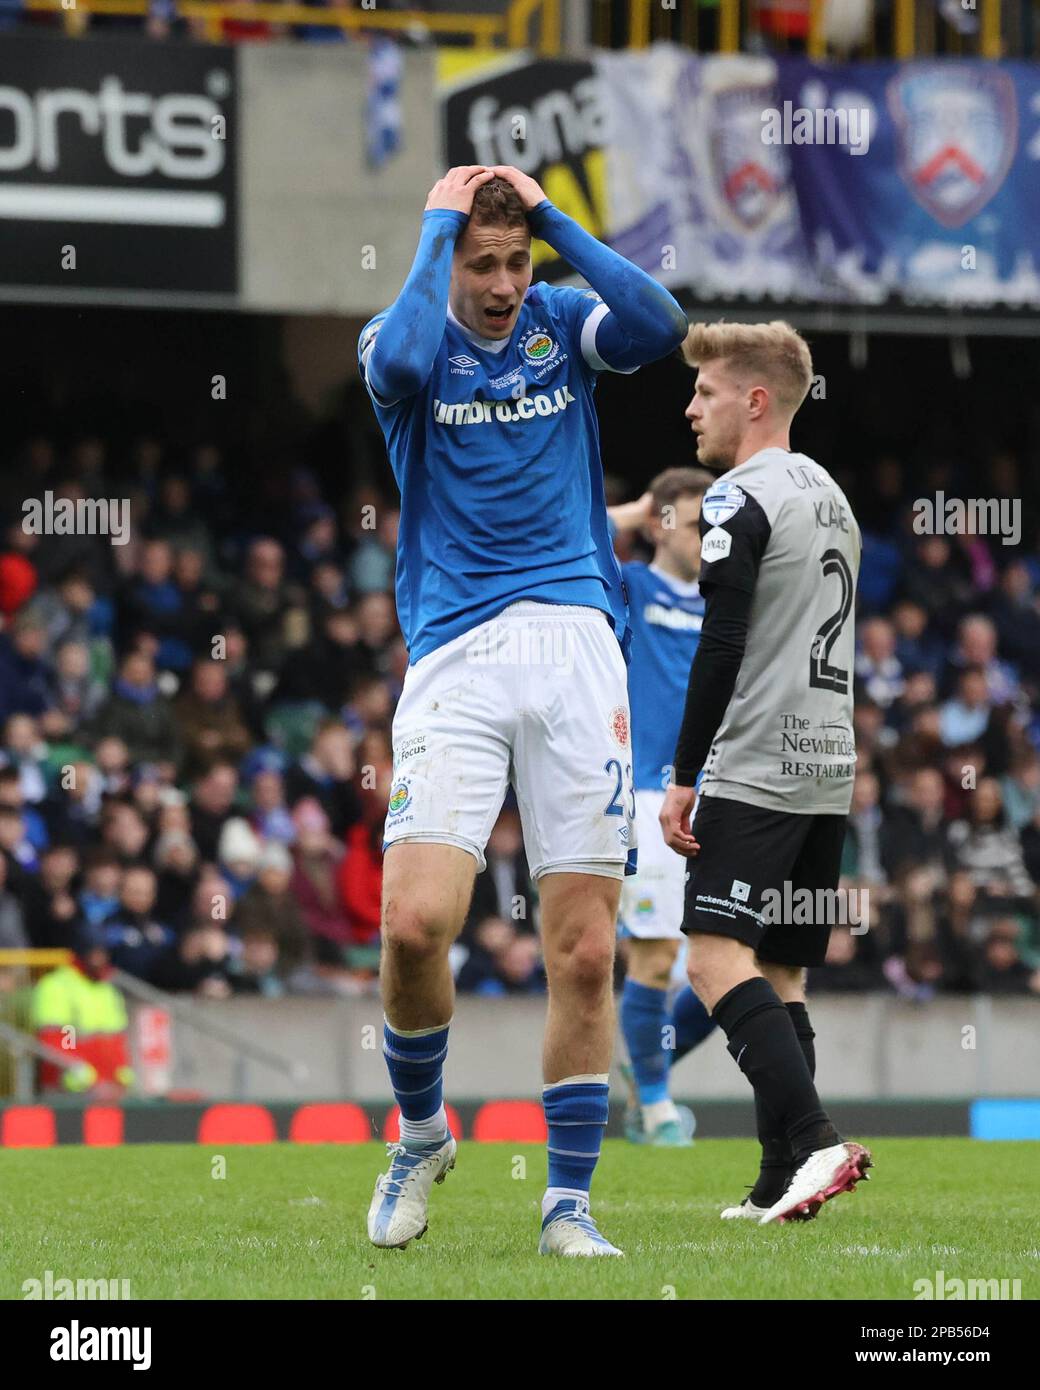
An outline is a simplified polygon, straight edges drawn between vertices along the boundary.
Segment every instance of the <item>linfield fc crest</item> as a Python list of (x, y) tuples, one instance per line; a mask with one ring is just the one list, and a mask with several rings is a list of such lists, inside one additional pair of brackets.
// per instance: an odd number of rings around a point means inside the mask
[(523, 352), (526, 359), (532, 362), (540, 363), (550, 359), (555, 353), (555, 345), (553, 341), (545, 332), (534, 332), (523, 342)]
[(629, 725), (628, 712), (624, 707), (618, 706), (613, 709), (610, 716), (610, 727), (613, 738), (623, 748), (628, 746), (629, 740)]
[(897, 162), (900, 173), (917, 202), (946, 228), (958, 228), (977, 214), (992, 199), (1004, 183), (1016, 150), (1018, 117), (1015, 87), (1011, 76), (994, 67), (974, 64), (969, 67), (906, 67), (890, 80), (887, 97), (897, 135)]
[(706, 521), (713, 527), (719, 526), (734, 516), (746, 504), (747, 494), (735, 483), (719, 482), (711, 486), (704, 495), (702, 503), (702, 513)]
[(407, 783), (401, 782), (392, 787), (388, 805), (389, 814), (393, 816), (402, 813), (410, 802), (410, 790)]
[(776, 105), (776, 90), (771, 84), (754, 83), (727, 86), (713, 94), (709, 115), (709, 147), (714, 184), (725, 205), (742, 227), (752, 231), (766, 221), (778, 203), (787, 181), (787, 162), (781, 147), (767, 144), (762, 140), (762, 110)]

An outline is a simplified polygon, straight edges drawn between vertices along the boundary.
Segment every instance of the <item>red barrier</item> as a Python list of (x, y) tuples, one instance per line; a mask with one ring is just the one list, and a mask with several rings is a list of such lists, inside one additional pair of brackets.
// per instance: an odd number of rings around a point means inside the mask
[(359, 1106), (347, 1103), (317, 1103), (300, 1107), (293, 1115), (289, 1131), (289, 1140), (299, 1143), (350, 1143), (369, 1142), (373, 1137), (371, 1125)]
[(274, 1142), (277, 1136), (274, 1119), (267, 1107), (250, 1104), (217, 1104), (208, 1108), (201, 1118), (198, 1131), (198, 1142), (202, 1144), (260, 1144)]
[(119, 1107), (109, 1106), (90, 1106), (83, 1112), (83, 1141), (86, 1145), (101, 1147), (120, 1146), (124, 1141), (124, 1113)]
[(547, 1129), (543, 1107), (539, 1103), (525, 1100), (503, 1100), (488, 1102), (480, 1108), (475, 1118), (472, 1138), (479, 1142), (513, 1142), (544, 1143), (547, 1139)]
[(57, 1141), (57, 1130), (55, 1112), (48, 1106), (16, 1106), (5, 1110), (0, 1115), (0, 1146), (15, 1148), (38, 1148), (54, 1146)]

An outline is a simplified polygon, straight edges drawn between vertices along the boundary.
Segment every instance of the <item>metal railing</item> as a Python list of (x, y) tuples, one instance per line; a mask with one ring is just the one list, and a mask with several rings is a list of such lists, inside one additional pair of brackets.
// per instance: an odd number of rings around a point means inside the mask
[[(326, 9), (274, 0), (176, 0), (176, 16), (188, 20), (201, 38), (215, 43), (224, 39), (224, 21), (266, 23), (278, 28), (304, 27), (340, 29), (344, 34), (410, 32), (463, 41), (475, 46), (528, 49), (542, 56), (559, 56), (562, 44), (561, 0), (511, 0), (502, 13), (367, 9)], [(611, 46), (610, 30), (615, 9), (621, 21), (623, 44), (641, 50), (657, 39), (668, 39), (704, 52), (737, 53), (755, 30), (766, 34), (771, 46), (783, 51), (788, 40), (771, 34), (759, 19), (782, 9), (782, 0), (772, 6), (764, 0), (679, 0), (667, 7), (658, 0), (592, 0), (591, 41), (602, 48)], [(906, 59), (938, 52), (938, 26), (943, 23), (934, 0), (893, 0), (890, 22), (880, 37), (876, 7), (871, 7), (867, 35), (855, 51), (861, 56)], [(945, 50), (953, 55), (974, 54), (993, 61), (1025, 48), (1023, 11), (1015, 17), (1003, 12), (1001, 0), (978, 0), (979, 33), (969, 38), (948, 27)], [(150, 0), (23, 0), (26, 11), (60, 14), (66, 34), (83, 34), (91, 15), (147, 18)], [(826, 0), (804, 0), (807, 12), (805, 37), (798, 43), (812, 59), (827, 56)], [(1040, 26), (1040, 15), (1034, 10), (1031, 23)], [(701, 20), (709, 21), (701, 37)]]
[(58, 948), (7, 948), (0, 951), (0, 968), (49, 969), (69, 963), (72, 959), (72, 952), (66, 949)]
[[(290, 1060), (230, 1027), (217, 1016), (215, 1011), (201, 1006), (193, 1000), (170, 994), (122, 971), (114, 970), (109, 978), (128, 997), (163, 1009), (186, 1026), (228, 1048), (234, 1055), (232, 1091), (237, 1098), (244, 1098), (248, 1091), (247, 1070), (250, 1063), (267, 1067), (301, 1086), (308, 1078), (309, 1070), (304, 1063)], [(68, 1071), (81, 1066), (82, 1062), (42, 1043), (31, 1033), (11, 1021), (0, 1020), (0, 1040), (15, 1056), (14, 1091), (20, 1100), (30, 1099), (34, 1091), (32, 1058), (53, 1063)], [(73, 958), (68, 950), (13, 949), (0, 951), (0, 969), (9, 968), (26, 973), (18, 985), (25, 988), (30, 983), (28, 971), (45, 970), (66, 964)]]
[[(749, 47), (751, 35), (761, 36), (771, 50), (780, 51), (792, 46), (774, 22), (777, 16), (797, 17), (798, 0), (691, 0), (592, 0), (592, 43), (610, 48), (620, 36), (625, 46), (638, 50), (661, 38), (709, 53), (734, 53)], [(1034, 49), (1034, 33), (1040, 30), (1040, 7), (1035, 0), (1023, 0), (1017, 10), (1004, 9), (1000, 0), (973, 0), (972, 11), (980, 18), (976, 35), (962, 34), (941, 16), (936, 0), (893, 0), (890, 20), (871, 4), (863, 42), (852, 49), (860, 57), (906, 59), (938, 53), (940, 31), (945, 35), (943, 50), (954, 56), (972, 54), (993, 60)], [(827, 56), (827, 0), (801, 0), (802, 34), (797, 43), (813, 59)], [(624, 19), (623, 27), (613, 23), (618, 16)]]
[(194, 1001), (170, 994), (120, 970), (114, 970), (111, 979), (124, 993), (145, 1003), (163, 1008), (187, 1026), (232, 1050), (235, 1055), (233, 1090), (236, 1097), (241, 1098), (247, 1094), (247, 1063), (253, 1062), (270, 1068), (299, 1085), (308, 1080), (309, 1070), (304, 1063), (291, 1061), (238, 1032), (224, 1023), (208, 1008), (204, 1009)]
[[(201, 37), (212, 42), (222, 41), (225, 20), (271, 24), (277, 27), (313, 27), (339, 29), (352, 36), (369, 32), (427, 32), (433, 35), (460, 36), (476, 46), (532, 47), (545, 57), (559, 54), (561, 45), (560, 0), (512, 0), (505, 13), (433, 12), (422, 10), (391, 11), (380, 9), (324, 9), (297, 3), (281, 3), (271, 0), (249, 3), (233, 0), (176, 0), (176, 16), (197, 24)], [(83, 33), (91, 15), (146, 18), (149, 12), (148, 0), (76, 0), (69, 6), (58, 0), (23, 0), (27, 11), (61, 14), (66, 33), (74, 36)]]
[(19, 1102), (28, 1103), (35, 1097), (33, 1058), (70, 1071), (80, 1070), (84, 1066), (83, 1062), (41, 1042), (33, 1036), (10, 1024), (0, 1021), (0, 1039), (15, 1056), (15, 1078), (13, 1092)]
[(23, 1101), (31, 1098), (34, 1090), (34, 1057), (68, 1069), (78, 1066), (76, 1060), (39, 1042), (26, 1028), (29, 1016), (28, 1000), (34, 971), (48, 970), (67, 963), (71, 958), (70, 951), (58, 949), (11, 948), (0, 950), (0, 970), (12, 975), (11, 986), (0, 992), (0, 1044), (7, 1043), (6, 1047), (0, 1045), (0, 1100), (12, 1093)]

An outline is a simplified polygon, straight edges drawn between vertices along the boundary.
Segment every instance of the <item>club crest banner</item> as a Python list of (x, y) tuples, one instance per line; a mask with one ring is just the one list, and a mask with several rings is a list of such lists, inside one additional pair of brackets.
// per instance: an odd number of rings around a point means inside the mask
[[(587, 64), (496, 57), (441, 85), (446, 109), (447, 163), (514, 162), (538, 179), (552, 199), (591, 231), (669, 286), (708, 299), (825, 303), (1005, 307), (1040, 307), (1040, 65), (970, 61), (817, 65), (803, 59), (745, 55), (701, 57), (662, 42), (642, 51), (598, 51)], [(536, 270), (550, 280), (570, 272), (538, 243)]]
[(1040, 304), (1040, 68), (1025, 63), (931, 62), (825, 67), (791, 59), (777, 64), (781, 110), (843, 110), (870, 133), (859, 153), (842, 144), (791, 143), (787, 153), (805, 239), (823, 299), (875, 303), (894, 298), (910, 303), (1025, 306)]

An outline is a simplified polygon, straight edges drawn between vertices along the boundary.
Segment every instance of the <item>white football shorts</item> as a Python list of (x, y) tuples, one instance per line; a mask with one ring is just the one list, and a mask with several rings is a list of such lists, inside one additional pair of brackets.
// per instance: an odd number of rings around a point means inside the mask
[(635, 792), (639, 844), (638, 871), (635, 876), (627, 878), (623, 886), (618, 923), (620, 935), (644, 939), (672, 939), (683, 941), (681, 929), (684, 913), (686, 876), (690, 862), (665, 844), (658, 818), (665, 798), (664, 790), (640, 789)]
[(408, 840), (452, 844), (470, 852), (484, 869), (484, 849), (510, 782), (516, 791), (529, 867), (534, 878), (550, 872), (586, 872), (620, 879), (635, 861), (635, 802), (626, 665), (607, 616), (592, 608), (522, 601), (507, 607), (499, 616), (454, 639), (409, 666), (393, 723), (394, 774), (384, 834), (385, 846)]

